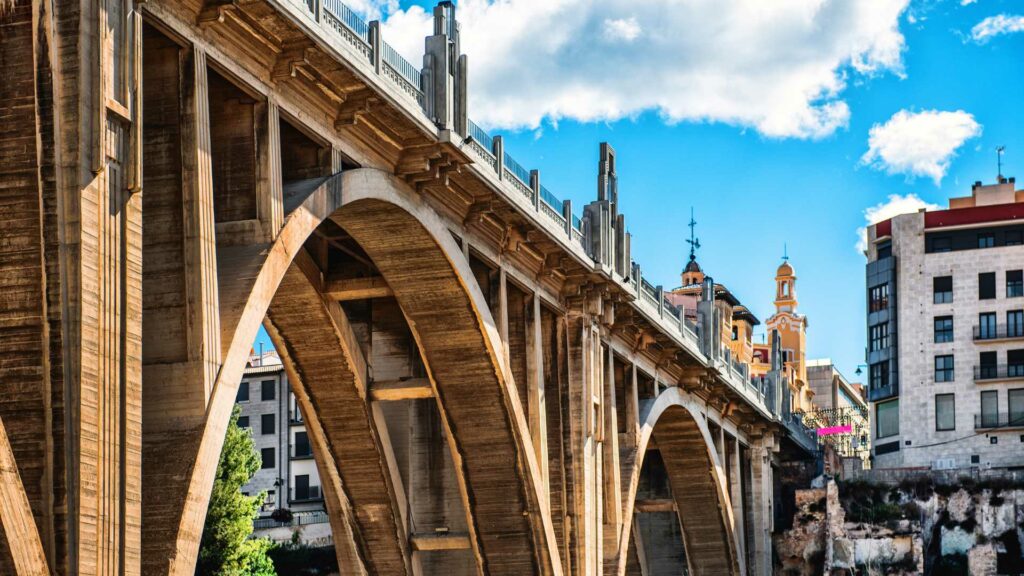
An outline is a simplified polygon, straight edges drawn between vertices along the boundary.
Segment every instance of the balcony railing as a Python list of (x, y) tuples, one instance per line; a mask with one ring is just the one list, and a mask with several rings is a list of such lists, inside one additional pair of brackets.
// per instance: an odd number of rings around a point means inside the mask
[(1021, 338), (1024, 339), (1024, 325), (1015, 324), (1010, 325), (1005, 324), (993, 326), (989, 325), (973, 326), (973, 338), (975, 341), (998, 340)]
[(313, 456), (310, 445), (306, 444), (305, 446), (298, 446), (294, 445), (290, 446), (290, 455), (292, 459), (312, 458)]
[(1002, 428), (1015, 428), (1024, 427), (1024, 412), (1013, 412), (1001, 411), (999, 412), (994, 412), (975, 414), (974, 422), (976, 430), (980, 430)]
[(1024, 379), (1024, 364), (992, 364), (988, 365), (978, 365), (974, 366), (974, 381), (1000, 380), (1015, 379), (1019, 378)]
[(323, 511), (315, 511), (313, 512), (300, 512), (294, 513), (290, 522), (279, 522), (271, 518), (260, 518), (253, 521), (253, 528), (257, 530), (275, 528), (283, 526), (301, 526), (315, 524), (320, 524), (329, 522), (329, 517), (327, 513)]
[(293, 488), (290, 495), (289, 502), (304, 502), (322, 500), (323, 496), (320, 486), (309, 486), (307, 490), (300, 490)]
[(875, 386), (869, 387), (868, 394), (868, 400), (874, 402), (888, 399), (899, 395), (899, 388), (897, 383), (890, 383), (884, 386)]

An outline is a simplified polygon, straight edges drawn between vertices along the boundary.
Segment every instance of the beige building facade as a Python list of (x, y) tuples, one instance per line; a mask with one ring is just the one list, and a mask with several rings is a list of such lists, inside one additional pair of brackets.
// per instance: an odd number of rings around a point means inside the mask
[(867, 258), (867, 353), (874, 467), (985, 468), (1010, 468), (1024, 466), (1024, 250), (1023, 239), (1024, 196), (1012, 179), (1001, 178), (997, 185), (974, 184), (971, 197), (951, 199), (947, 210), (900, 215), (869, 227)]

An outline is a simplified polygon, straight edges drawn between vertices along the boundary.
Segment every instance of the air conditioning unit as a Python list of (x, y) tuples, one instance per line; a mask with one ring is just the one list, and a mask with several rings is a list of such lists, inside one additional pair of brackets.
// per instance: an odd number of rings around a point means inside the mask
[(956, 458), (943, 458), (941, 459), (937, 459), (933, 462), (932, 467), (933, 470), (948, 470), (956, 468)]

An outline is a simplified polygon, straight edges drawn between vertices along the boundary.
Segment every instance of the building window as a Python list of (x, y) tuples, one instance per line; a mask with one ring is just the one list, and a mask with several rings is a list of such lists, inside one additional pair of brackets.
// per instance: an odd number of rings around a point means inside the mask
[(952, 276), (933, 277), (933, 300), (935, 304), (944, 303), (948, 303), (953, 301), (953, 280)]
[(942, 316), (934, 318), (934, 343), (941, 343), (952, 342), (954, 339), (953, 322), (953, 316)]
[(889, 346), (889, 338), (888, 323), (884, 323), (872, 326), (869, 328), (869, 346), (871, 351), (876, 351), (888, 348)]
[(1013, 389), (1008, 391), (1009, 419), (1008, 425), (1012, 426), (1024, 426), (1024, 389)]
[(275, 418), (275, 414), (271, 413), (272, 414), (263, 414), (261, 417), (261, 435), (271, 435), (276, 433)]
[(879, 260), (893, 256), (892, 255), (892, 246), (891, 241), (887, 240), (878, 244), (876, 248), (877, 255), (877, 259)]
[(876, 312), (886, 310), (889, 305), (889, 287), (887, 283), (870, 288), (869, 295), (869, 312)]
[(1019, 297), (1024, 296), (1024, 271), (1020, 270), (1011, 270), (1006, 272), (1006, 297)]
[(939, 253), (946, 252), (950, 252), (952, 248), (951, 238), (944, 236), (932, 237), (932, 252)]
[(996, 298), (995, 277), (995, 272), (988, 272), (978, 274), (979, 288), (979, 299), (992, 299)]
[(979, 313), (979, 323), (977, 335), (977, 338), (981, 340), (993, 339), (997, 337), (996, 328), (996, 314), (993, 312)]
[(734, 325), (731, 330), (732, 334), (732, 340), (734, 341), (738, 340), (738, 327)]
[(236, 402), (249, 402), (249, 383), (245, 381), (242, 381), (239, 386), (238, 391), (236, 395)]
[(997, 354), (993, 350), (979, 353), (978, 379), (993, 379), (997, 377)]
[(1019, 349), (1015, 350), (1007, 350), (1007, 377), (1024, 377), (1024, 349)]
[(249, 416), (239, 416), (237, 420), (237, 426), (240, 428), (246, 429), (250, 427)]
[(1006, 333), (1007, 337), (1019, 337), (1024, 336), (1024, 310), (1012, 310), (1006, 312), (1006, 320), (1007, 324)]
[(275, 447), (261, 448), (261, 469), (271, 469), (276, 468)]
[(991, 248), (995, 246), (995, 238), (994, 234), (990, 233), (984, 233), (982, 234), (978, 234), (977, 238), (978, 240), (978, 248)]
[(935, 357), (935, 382), (952, 382), (954, 379), (954, 359), (953, 355), (941, 355)]
[(895, 400), (890, 402), (876, 403), (876, 434), (877, 438), (883, 438), (893, 436), (899, 434), (899, 401)]
[(998, 426), (998, 391), (983, 391), (981, 394), (981, 428), (993, 428)]
[(889, 384), (889, 361), (884, 361), (870, 365), (870, 386), (872, 390), (878, 390), (888, 388)]
[(276, 380), (265, 380), (261, 382), (261, 401), (270, 401), (276, 398)]
[(1004, 237), (1004, 246), (1014, 246), (1022, 244), (1022, 236), (1021, 231), (1017, 230), (1013, 230), (1005, 232)]
[(312, 455), (310, 442), (309, 441), (307, 432), (303, 431), (298, 431), (295, 433), (294, 456), (297, 457), (307, 457)]
[(955, 394), (937, 394), (935, 397), (935, 425), (937, 431), (946, 431), (955, 430)]

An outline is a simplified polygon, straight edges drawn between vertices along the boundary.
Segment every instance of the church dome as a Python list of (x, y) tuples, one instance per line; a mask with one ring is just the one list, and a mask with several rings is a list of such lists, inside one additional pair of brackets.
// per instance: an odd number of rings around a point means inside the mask
[(777, 269), (777, 276), (781, 277), (784, 276), (794, 276), (794, 270), (788, 261), (784, 261)]
[(687, 264), (684, 269), (684, 273), (702, 272), (701, 268), (695, 259), (691, 258)]

